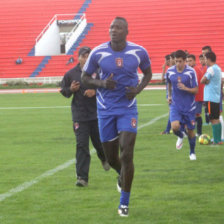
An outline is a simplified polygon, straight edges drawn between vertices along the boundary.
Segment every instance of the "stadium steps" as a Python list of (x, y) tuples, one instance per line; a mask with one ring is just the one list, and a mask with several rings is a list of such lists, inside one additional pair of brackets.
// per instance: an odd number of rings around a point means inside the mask
[[(152, 61), (152, 71), (155, 73), (161, 72), (164, 61), (164, 55), (179, 49), (187, 50), (198, 57), (201, 52), (201, 47), (205, 45), (211, 45), (217, 56), (217, 62), (224, 70), (224, 47), (223, 43), (224, 29), (224, 21), (223, 17), (224, 5), (224, 1), (218, 0), (209, 1), (195, 0), (191, 0), (178, 5), (176, 1), (154, 0), (131, 0), (127, 1), (113, 0), (113, 2), (106, 0), (89, 1), (81, 0), (34, 0), (30, 1), (24, 0), (10, 0), (1, 2), (0, 11), (1, 15), (0, 26), (0, 46), (1, 50), (0, 55), (0, 61), (3, 60), (6, 66), (0, 69), (0, 76), (2, 76), (2, 70), (7, 77), (7, 68), (11, 68), (18, 69), (14, 63), (18, 55), (24, 59), (24, 63), (21, 67), (25, 66), (25, 62), (35, 43), (35, 39), (50, 20), (55, 14), (74, 13), (84, 10), (86, 14), (88, 23), (94, 24), (79, 46), (88, 46), (93, 47), (109, 40), (109, 34), (108, 29), (113, 18), (117, 16), (123, 16), (128, 20), (129, 26), (129, 31), (128, 40), (139, 44), (145, 47), (148, 51)], [(41, 76), (52, 74), (62, 74), (73, 65), (65, 66), (68, 56), (64, 55), (59, 57), (53, 56), (49, 64), (41, 71)], [(34, 66), (29, 75), (34, 71), (37, 66), (44, 58), (36, 58), (37, 62), (31, 61), (31, 67)], [(74, 53), (74, 58), (77, 59), (77, 47)]]
[[(4, 61), (0, 65), (2, 65), (0, 69), (0, 78), (27, 77), (34, 74), (34, 70), (35, 72), (39, 71), (38, 65), (44, 60), (44, 57), (32, 57), (28, 56), (29, 52), (31, 51), (35, 44), (35, 39), (52, 18), (56, 14), (73, 14), (79, 11), (85, 1), (83, 0), (34, 0), (30, 1), (24, 0), (16, 1), (18, 0), (11, 0), (7, 1), (3, 1), (0, 8), (1, 18), (5, 18), (0, 20), (0, 49), (1, 47), (0, 56), (0, 61)], [(23, 58), (23, 63), (19, 65), (15, 65), (15, 60), (19, 57)], [(67, 56), (62, 56), (64, 62), (67, 60)], [(27, 58), (33, 58), (30, 60)]]

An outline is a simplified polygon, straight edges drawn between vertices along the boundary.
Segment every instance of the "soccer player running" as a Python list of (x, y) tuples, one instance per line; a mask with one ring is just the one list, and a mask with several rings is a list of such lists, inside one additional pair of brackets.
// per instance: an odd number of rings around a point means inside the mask
[(220, 67), (216, 64), (216, 56), (214, 52), (207, 52), (206, 54), (205, 52), (205, 57), (206, 63), (208, 67), (206, 74), (202, 77), (201, 83), (205, 84), (204, 93), (204, 100), (206, 103), (206, 107), (209, 113), (209, 118), (211, 122), (214, 141), (214, 144), (222, 144), (221, 139), (221, 124), (219, 119), (220, 111), (220, 107), (221, 87), (220, 89), (221, 83), (221, 78), (222, 76)]
[[(120, 203), (118, 209), (119, 216), (128, 216), (128, 210), (130, 194), (134, 173), (133, 155), (137, 131), (137, 123), (138, 115), (136, 101), (136, 95), (140, 93), (149, 82), (152, 76), (150, 60), (145, 48), (125, 40), (128, 34), (128, 24), (125, 18), (121, 17), (116, 17), (112, 22), (109, 29), (110, 37), (110, 41), (102, 44), (93, 49), (83, 69), (82, 80), (86, 85), (97, 87), (97, 102), (100, 136), (107, 159), (110, 165), (121, 176), (121, 188)], [(100, 68), (100, 79), (96, 80), (92, 79), (90, 75)], [(137, 71), (138, 67), (143, 71), (143, 77), (142, 82), (138, 84), (138, 76)], [(119, 154), (119, 147), (120, 149), (120, 157)]]
[(195, 96), (196, 106), (196, 116), (197, 130), (197, 134), (195, 135), (200, 136), (202, 133), (202, 117), (201, 117), (203, 101), (204, 86), (205, 85), (200, 83), (201, 78), (202, 80), (203, 74), (199, 67), (196, 66), (196, 59), (195, 55), (191, 54), (190, 53), (187, 57), (187, 63), (190, 67), (194, 68), (195, 71), (197, 76), (198, 84), (198, 92)]
[(195, 95), (198, 90), (197, 77), (194, 69), (187, 65), (186, 64), (186, 54), (183, 50), (178, 50), (175, 54), (175, 59), (176, 65), (171, 67), (167, 70), (168, 92), (168, 101), (170, 105), (170, 113), (171, 127), (174, 133), (178, 138), (176, 143), (176, 147), (178, 150), (182, 148), (183, 144), (183, 134), (180, 130), (181, 123), (186, 124), (188, 131), (188, 139), (190, 147), (190, 160), (196, 160), (195, 147), (196, 143), (196, 139), (194, 131), (195, 127), (195, 111), (196, 107), (195, 102)]

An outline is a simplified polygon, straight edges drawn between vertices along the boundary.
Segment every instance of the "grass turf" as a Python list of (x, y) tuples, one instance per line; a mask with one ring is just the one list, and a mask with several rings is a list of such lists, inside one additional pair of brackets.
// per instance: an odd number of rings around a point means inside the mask
[[(187, 224), (197, 223), (218, 224), (224, 223), (224, 200), (223, 196), (224, 180), (223, 174), (224, 166), (224, 146), (204, 146), (197, 144), (196, 149), (197, 161), (189, 161), (189, 148), (186, 138), (183, 147), (179, 152), (175, 148), (176, 137), (172, 135), (160, 135), (159, 133), (166, 127), (167, 116), (151, 123), (148, 122), (167, 113), (168, 107), (165, 100), (164, 91), (155, 90), (142, 92), (138, 97), (139, 111), (139, 127), (146, 125), (139, 129), (136, 143), (134, 160), (135, 164), (135, 175), (133, 183), (130, 204), (130, 214), (128, 218), (122, 218), (117, 215), (117, 209), (119, 202), (119, 195), (116, 189), (116, 173), (111, 170), (107, 173), (103, 170), (96, 154), (92, 154), (89, 184), (88, 188), (75, 188), (75, 173), (74, 164), (52, 175), (42, 179), (37, 183), (26, 189), (11, 196), (0, 202), (0, 224), (23, 224), (27, 223), (44, 224), (71, 224), (75, 223), (108, 224), (116, 223)], [(0, 134), (0, 195), (22, 184), (33, 180), (47, 171), (67, 162), (75, 157), (75, 139), (72, 129), (71, 114), (69, 106), (71, 101), (56, 93), (49, 94), (18, 94), (0, 95), (0, 119), (1, 123)], [(203, 133), (211, 134), (211, 126), (205, 126)], [(24, 107), (23, 109), (13, 108), (7, 107)]]

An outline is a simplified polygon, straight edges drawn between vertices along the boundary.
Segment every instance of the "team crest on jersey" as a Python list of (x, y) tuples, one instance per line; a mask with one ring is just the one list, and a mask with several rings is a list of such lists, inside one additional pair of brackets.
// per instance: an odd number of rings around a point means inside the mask
[(178, 83), (182, 82), (181, 81), (181, 77), (179, 75), (177, 78)]
[(92, 79), (96, 79), (97, 74), (95, 73), (94, 73), (91, 75)]
[(123, 58), (116, 58), (116, 63), (117, 67), (123, 67)]
[(74, 128), (76, 131), (79, 127), (79, 124), (80, 123), (76, 122), (74, 124)]
[(136, 128), (137, 124), (137, 122), (136, 118), (132, 118), (131, 121), (131, 126), (134, 128)]

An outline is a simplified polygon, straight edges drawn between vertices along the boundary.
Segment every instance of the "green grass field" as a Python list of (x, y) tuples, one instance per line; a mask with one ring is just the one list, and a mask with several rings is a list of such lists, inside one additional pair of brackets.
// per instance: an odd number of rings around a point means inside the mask
[[(119, 223), (148, 224), (224, 224), (224, 146), (204, 146), (197, 144), (196, 149), (197, 161), (189, 161), (188, 139), (184, 139), (184, 146), (180, 152), (175, 149), (176, 138), (173, 134), (161, 136), (159, 133), (166, 127), (168, 107), (166, 103), (164, 91), (155, 90), (142, 92), (138, 97), (139, 111), (139, 129), (136, 143), (134, 160), (135, 164), (135, 173), (130, 202), (130, 214), (128, 218), (122, 218), (117, 215), (117, 209), (119, 202), (119, 195), (116, 189), (116, 173), (111, 170), (105, 173), (95, 153), (92, 154), (89, 184), (88, 188), (76, 188), (75, 183), (75, 164), (71, 160), (75, 158), (75, 139), (72, 129), (70, 106), (70, 99), (63, 98), (60, 94), (16, 94), (0, 95), (0, 220), (0, 224), (115, 224)], [(204, 133), (211, 134), (211, 126), (204, 126)]]

